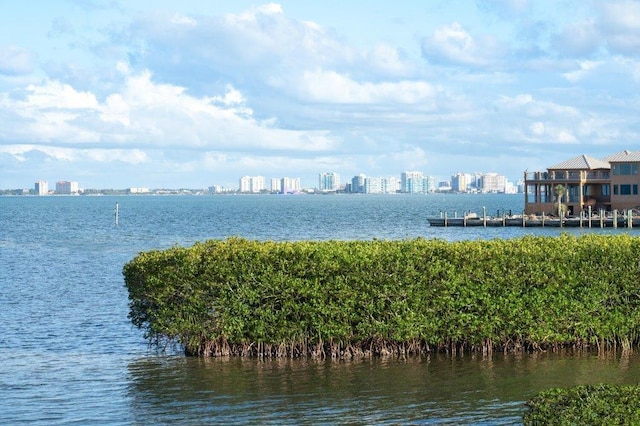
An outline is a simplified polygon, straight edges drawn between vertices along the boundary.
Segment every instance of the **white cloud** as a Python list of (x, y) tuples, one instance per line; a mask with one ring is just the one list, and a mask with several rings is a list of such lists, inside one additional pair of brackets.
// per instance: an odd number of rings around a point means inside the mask
[(436, 28), (431, 36), (424, 39), (422, 45), (422, 50), (423, 56), (429, 60), (437, 63), (441, 62), (483, 67), (492, 65), (502, 57), (505, 53), (505, 49), (494, 37), (487, 35), (479, 38), (475, 38), (469, 33), (464, 28), (461, 24), (456, 22), (448, 26)]
[(100, 163), (121, 162), (135, 165), (147, 162), (150, 160), (146, 153), (137, 149), (82, 149), (54, 146), (27, 144), (16, 144), (12, 145), (0, 145), (0, 153), (8, 154), (14, 157), (20, 161), (25, 161), (25, 156), (30, 153), (38, 152), (43, 154), (47, 157), (52, 160), (67, 162), (74, 162), (91, 161)]
[[(99, 102), (94, 94), (76, 90), (69, 85), (54, 81), (47, 81), (41, 85), (30, 85), (25, 91), (25, 99), (14, 99), (5, 94), (0, 99), (0, 109), (17, 114), (24, 123), (19, 127), (1, 120), (10, 114), (0, 114), (0, 123), (6, 140), (29, 140), (60, 145), (114, 143), (125, 145), (157, 147), (214, 147), (220, 149), (251, 149), (270, 150), (319, 151), (330, 149), (334, 144), (327, 131), (291, 131), (272, 127), (273, 121), (267, 120), (258, 121), (254, 119), (252, 110), (245, 105), (245, 99), (241, 92), (229, 85), (223, 96), (199, 97), (189, 95), (184, 87), (168, 84), (154, 83), (150, 72), (145, 71), (138, 74), (126, 74), (125, 85), (118, 91), (107, 96), (103, 102)], [(127, 69), (120, 64), (121, 71)]]
[(414, 70), (415, 67), (407, 61), (402, 58), (400, 52), (396, 47), (384, 43), (380, 43), (375, 45), (373, 49), (366, 56), (372, 65), (378, 69), (388, 74), (400, 76), (405, 75)]
[(176, 14), (171, 18), (170, 22), (173, 24), (179, 25), (183, 25), (189, 27), (193, 27), (197, 26), (197, 21), (194, 19), (187, 16)]
[(621, 1), (603, 1), (598, 3), (601, 14), (600, 19), (600, 24), (601, 28), (610, 50), (615, 53), (636, 56), (640, 53), (640, 2), (631, 0), (623, 0)]
[(369, 82), (361, 83), (356, 81), (349, 77), (333, 71), (316, 70), (317, 71), (305, 71), (297, 85), (298, 92), (302, 98), (315, 102), (319, 102), (343, 104), (374, 104), (385, 103), (400, 104), (433, 103), (438, 90), (430, 84), (422, 81), (408, 81), (373, 83)]
[(532, 123), (529, 129), (532, 134), (539, 137), (544, 135), (545, 133), (545, 127), (544, 123), (540, 122), (534, 122), (536, 123)]
[(27, 94), (27, 99), (23, 102), (19, 102), (18, 106), (28, 109), (46, 109), (69, 110), (95, 109), (98, 105), (95, 95), (89, 92), (85, 92), (77, 91), (69, 85), (56, 81), (51, 81), (47, 80), (43, 85), (29, 85), (26, 90)]
[(563, 74), (565, 78), (569, 81), (574, 83), (580, 81), (586, 75), (590, 72), (596, 69), (602, 63), (595, 61), (580, 61), (579, 64), (579, 69)]

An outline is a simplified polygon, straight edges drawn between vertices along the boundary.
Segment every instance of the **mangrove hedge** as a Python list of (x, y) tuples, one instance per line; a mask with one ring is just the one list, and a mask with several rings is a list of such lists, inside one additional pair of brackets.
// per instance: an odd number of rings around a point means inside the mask
[(417, 354), (433, 351), (492, 351), (533, 350), (566, 347), (630, 348), (639, 343), (640, 307), (640, 239), (626, 235), (563, 235), (556, 237), (527, 236), (522, 238), (452, 242), (422, 239), (408, 240), (264, 242), (235, 238), (198, 243), (193, 246), (142, 252), (124, 266), (123, 273), (130, 300), (130, 318), (153, 344), (161, 346), (173, 341), (183, 346), (188, 355), (215, 356), (219, 355), (310, 357), (350, 357), (362, 355)]
[(542, 392), (527, 402), (528, 409), (523, 418), (524, 426), (545, 425), (550, 426), (559, 425), (636, 425), (640, 424), (640, 386), (634, 385), (582, 385), (569, 388), (554, 388)]

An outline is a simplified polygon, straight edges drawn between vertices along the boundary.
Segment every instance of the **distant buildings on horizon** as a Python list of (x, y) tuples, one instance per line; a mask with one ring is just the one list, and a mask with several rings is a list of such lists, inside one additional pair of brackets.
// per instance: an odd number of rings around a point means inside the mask
[(53, 193), (61, 195), (76, 195), (81, 192), (78, 185), (78, 182), (74, 181), (57, 181), (56, 184), (55, 191), (49, 189), (47, 181), (40, 180), (35, 182), (34, 191), (36, 195), (48, 195)]
[(239, 180), (239, 187), (235, 189), (226, 189), (221, 186), (213, 185), (208, 188), (209, 192), (214, 193), (236, 192), (245, 193), (260, 193), (264, 192), (279, 193), (317, 192), (326, 193), (334, 192), (349, 193), (379, 194), (392, 193), (405, 193), (420, 194), (436, 192), (446, 192), (513, 193), (524, 192), (522, 183), (516, 184), (510, 183), (505, 176), (494, 173), (457, 173), (452, 176), (450, 181), (437, 182), (433, 176), (426, 176), (420, 171), (406, 171), (401, 173), (400, 178), (394, 177), (373, 177), (362, 174), (354, 176), (343, 185), (339, 172), (324, 172), (318, 174), (318, 187), (311, 189), (303, 189), (300, 184), (300, 178), (272, 178), (267, 188), (265, 176), (242, 176)]
[[(399, 178), (394, 176), (386, 177), (376, 177), (357, 174), (343, 184), (340, 174), (336, 172), (323, 172), (318, 174), (318, 185), (314, 188), (302, 188), (300, 178), (294, 177), (271, 178), (267, 186), (267, 179), (263, 176), (242, 176), (239, 180), (238, 188), (228, 188), (218, 185), (209, 186), (206, 191), (210, 193), (271, 193), (292, 194), (304, 192), (309, 193), (319, 192), (324, 193), (338, 192), (343, 193), (381, 194), (398, 193), (421, 194), (437, 192), (451, 192), (504, 193), (511, 194), (524, 192), (524, 182), (516, 184), (509, 182), (505, 176), (495, 173), (463, 173), (459, 172), (451, 176), (451, 180), (436, 182), (435, 178), (418, 171), (403, 171)], [(75, 195), (86, 192), (80, 189), (77, 181), (58, 181), (55, 185), (55, 191), (50, 189), (47, 181), (40, 180), (35, 182), (33, 193), (37, 195)], [(151, 190), (145, 187), (131, 187), (118, 192), (134, 194), (164, 193), (163, 190)]]

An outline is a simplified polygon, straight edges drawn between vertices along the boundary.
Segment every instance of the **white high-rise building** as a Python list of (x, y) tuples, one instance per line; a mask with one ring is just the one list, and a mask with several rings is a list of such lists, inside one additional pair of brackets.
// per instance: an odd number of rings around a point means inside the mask
[(285, 193), (289, 193), (298, 192), (301, 190), (300, 178), (283, 177), (280, 182), (281, 192)]
[(323, 192), (338, 191), (340, 188), (340, 174), (333, 172), (328, 173), (323, 173), (319, 174), (319, 185), (318, 189)]
[(282, 180), (277, 178), (271, 178), (270, 191), (273, 193), (278, 193), (282, 192), (282, 186), (281, 184)]
[(451, 190), (458, 192), (467, 192), (472, 183), (474, 179), (471, 174), (463, 173), (458, 172), (451, 177)]
[(258, 193), (265, 189), (265, 178), (262, 176), (244, 176), (240, 178), (240, 192), (245, 193)]
[(47, 195), (48, 193), (48, 182), (46, 181), (36, 181), (35, 183), (35, 187), (34, 187), (36, 195)]
[(383, 187), (383, 192), (386, 193), (396, 193), (400, 191), (401, 191), (401, 180), (396, 177), (388, 177), (383, 179), (382, 183)]
[(371, 194), (378, 194), (384, 192), (383, 187), (383, 178), (379, 177), (366, 177), (364, 180), (364, 193)]
[(417, 193), (424, 192), (423, 187), (423, 173), (416, 171), (406, 171), (401, 173), (401, 192), (408, 193)]
[(69, 195), (72, 194), (78, 194), (79, 190), (78, 189), (78, 182), (74, 181), (59, 181), (57, 182), (56, 183), (56, 193), (59, 194)]
[(481, 183), (481, 188), (482, 192), (497, 192), (504, 193), (505, 191), (506, 177), (502, 175), (495, 173), (487, 173), (482, 176)]

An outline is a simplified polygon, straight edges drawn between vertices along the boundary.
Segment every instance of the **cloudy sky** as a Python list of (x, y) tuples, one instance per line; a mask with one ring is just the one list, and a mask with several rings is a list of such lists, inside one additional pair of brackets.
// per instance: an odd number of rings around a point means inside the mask
[(541, 0), (291, 1), (272, 2), (201, 0), (80, 0), (26, 1), (0, 0), (0, 189), (32, 187), (35, 180), (76, 180), (83, 188), (170, 187), (203, 188), (213, 184), (237, 188), (239, 176), (300, 177), (304, 187), (316, 186), (319, 172), (339, 172), (344, 179), (360, 173), (370, 176), (398, 176), (404, 170), (417, 170), (444, 180), (456, 172), (498, 172), (516, 182), (526, 170), (539, 170), (583, 153), (599, 158), (625, 149), (640, 150), (640, 1)]

